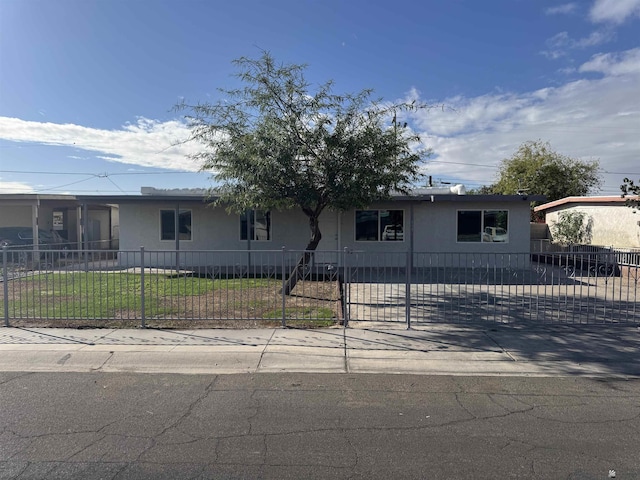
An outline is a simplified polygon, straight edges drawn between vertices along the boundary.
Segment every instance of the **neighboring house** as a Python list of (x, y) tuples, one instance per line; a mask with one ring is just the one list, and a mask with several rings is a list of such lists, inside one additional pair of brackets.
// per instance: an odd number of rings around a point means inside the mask
[(592, 245), (609, 246), (620, 248), (640, 248), (640, 213), (634, 213), (634, 210), (625, 205), (625, 199), (618, 196), (593, 196), (589, 197), (568, 197), (541, 205), (535, 208), (535, 212), (543, 212), (546, 216), (546, 222), (553, 237), (553, 225), (558, 222), (561, 214), (567, 212), (584, 212), (591, 224), (590, 242)]
[[(10, 194), (0, 194), (0, 227), (23, 227), (32, 229), (34, 239), (38, 237), (40, 231), (48, 232), (65, 239), (80, 249), (84, 248), (97, 249), (109, 249), (118, 248), (118, 206), (114, 204), (102, 203), (91, 197), (79, 197), (72, 195)], [(87, 218), (85, 223), (82, 218)]]
[[(465, 254), (471, 253), (493, 262), (504, 262), (505, 255), (519, 253), (528, 261), (530, 242), (530, 202), (543, 197), (496, 195), (465, 195), (462, 187), (421, 189), (409, 196), (397, 195), (390, 200), (374, 204), (365, 209), (355, 209), (344, 212), (324, 211), (320, 219), (322, 238), (317, 251), (341, 251), (345, 248), (372, 253), (397, 254), (395, 263), (404, 264), (408, 252), (447, 253), (436, 261), (443, 265), (468, 265), (474, 260)], [(255, 250), (304, 249), (310, 237), (307, 217), (298, 209), (271, 212), (253, 211), (241, 215), (230, 214), (222, 207), (212, 207), (206, 203), (211, 200), (203, 190), (159, 190), (144, 187), (141, 195), (94, 197), (94, 201), (118, 204), (120, 217), (120, 251), (138, 251), (142, 245), (146, 250), (187, 251), (224, 250)], [(176, 257), (150, 257), (151, 263), (172, 265)], [(137, 261), (135, 256), (123, 255), (122, 260), (130, 263)], [(207, 263), (203, 256), (199, 263)]]

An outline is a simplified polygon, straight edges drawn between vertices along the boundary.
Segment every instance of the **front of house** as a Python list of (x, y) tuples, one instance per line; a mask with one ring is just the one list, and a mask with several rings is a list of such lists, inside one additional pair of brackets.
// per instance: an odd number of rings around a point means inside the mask
[[(319, 219), (322, 238), (317, 251), (327, 252), (348, 250), (401, 256), (423, 252), (448, 254), (438, 261), (449, 263), (469, 263), (470, 254), (494, 258), (504, 255), (529, 253), (530, 244), (530, 198), (514, 195), (465, 195), (463, 189), (427, 189), (420, 189), (410, 196), (396, 196), (368, 207), (341, 212), (326, 210)], [(270, 212), (252, 211), (240, 215), (228, 213), (223, 207), (212, 207), (207, 203), (211, 199), (202, 191), (168, 191), (145, 188), (142, 195), (111, 198), (119, 207), (120, 231), (120, 250), (135, 251), (141, 247), (153, 251), (216, 251), (277, 250), (303, 250), (309, 241), (310, 234), (307, 217), (299, 210), (275, 211)]]

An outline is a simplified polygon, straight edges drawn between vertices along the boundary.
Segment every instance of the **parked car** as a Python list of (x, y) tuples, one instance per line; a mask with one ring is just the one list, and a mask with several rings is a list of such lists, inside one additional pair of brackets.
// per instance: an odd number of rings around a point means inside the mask
[[(27, 227), (0, 227), (0, 247), (6, 246), (11, 250), (15, 249), (28, 250), (33, 249), (34, 245), (33, 230)], [(44, 230), (38, 229), (38, 245), (40, 250), (68, 250), (72, 248), (72, 244), (53, 230), (49, 232)]]
[(507, 231), (503, 228), (499, 227), (485, 227), (483, 234), (483, 241), (488, 242), (508, 242), (508, 235)]
[(403, 241), (403, 230), (402, 225), (386, 225), (383, 230), (382, 236), (382, 240), (395, 241)]

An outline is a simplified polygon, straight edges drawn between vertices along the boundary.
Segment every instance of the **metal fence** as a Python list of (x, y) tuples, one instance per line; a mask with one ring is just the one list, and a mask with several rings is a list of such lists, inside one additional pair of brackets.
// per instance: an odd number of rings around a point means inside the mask
[(471, 253), (378, 253), (346, 250), (310, 252), (286, 250), (255, 251), (148, 251), (143, 248), (133, 251), (14, 250), (5, 247), (2, 252), (2, 303), (5, 325), (98, 326), (118, 324), (167, 327), (191, 327), (293, 325), (352, 325), (362, 322), (399, 322), (408, 326), (432, 323), (560, 323), (585, 324), (640, 323), (639, 289), (640, 265), (619, 264), (617, 257), (609, 252), (592, 251), (566, 252), (528, 252), (519, 254)]
[(609, 253), (615, 258), (615, 262), (620, 266), (640, 266), (640, 248), (623, 248), (610, 246), (594, 245), (562, 245), (553, 243), (548, 239), (531, 240), (531, 253), (566, 253), (568, 254), (590, 252), (599, 253)]

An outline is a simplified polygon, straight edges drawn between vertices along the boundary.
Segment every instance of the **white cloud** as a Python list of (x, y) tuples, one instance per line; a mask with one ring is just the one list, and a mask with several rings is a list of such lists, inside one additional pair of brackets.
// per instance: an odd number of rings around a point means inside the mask
[(111, 161), (148, 167), (164, 168), (180, 170), (197, 171), (199, 167), (193, 160), (186, 158), (188, 154), (195, 153), (199, 145), (191, 144), (175, 144), (187, 138), (189, 132), (184, 123), (175, 120), (164, 122), (139, 117), (136, 123), (123, 126), (121, 130), (104, 130), (85, 127), (79, 125), (29, 121), (8, 117), (0, 117), (0, 139), (19, 142), (32, 142), (41, 144), (73, 147), (82, 150), (101, 153)]
[(545, 10), (545, 14), (549, 15), (564, 14), (569, 14), (575, 12), (578, 7), (574, 2), (560, 5), (554, 7), (550, 7)]
[[(471, 184), (485, 184), (493, 182), (501, 160), (512, 155), (523, 142), (533, 140), (549, 141), (554, 149), (563, 154), (582, 159), (600, 159), (602, 169), (606, 171), (640, 174), (640, 166), (637, 155), (640, 150), (640, 48), (617, 55), (596, 55), (579, 69), (583, 72), (597, 71), (604, 75), (600, 78), (573, 81), (562, 86), (521, 93), (486, 95), (471, 98), (457, 97), (443, 101), (451, 109), (423, 111), (415, 119), (415, 127), (427, 145), (433, 149), (436, 156), (427, 169), (429, 174)], [(608, 174), (602, 178), (606, 181), (602, 192), (616, 194), (624, 174)]]
[(25, 183), (13, 181), (5, 181), (0, 178), (0, 190), (3, 194), (22, 193), (35, 193), (34, 188), (30, 185)]
[(600, 45), (612, 41), (615, 37), (614, 31), (609, 30), (598, 30), (593, 32), (587, 37), (582, 38), (575, 41), (573, 45), (576, 48), (585, 48)]
[(569, 50), (578, 49), (582, 49), (608, 43), (615, 39), (615, 31), (608, 29), (603, 29), (592, 32), (589, 36), (578, 39), (572, 39), (567, 32), (561, 32), (546, 40), (547, 50), (540, 51), (540, 53), (550, 59), (557, 59), (567, 55)]
[(590, 17), (593, 22), (597, 23), (604, 22), (608, 22), (616, 24), (620, 24), (630, 18), (636, 16), (640, 17), (640, 0), (596, 0), (590, 11)]
[(597, 72), (612, 76), (634, 74), (640, 73), (640, 48), (636, 48), (625, 52), (601, 54), (593, 56), (591, 60), (582, 65), (579, 69), (580, 72)]

